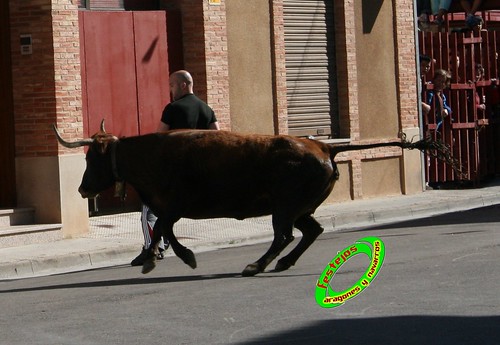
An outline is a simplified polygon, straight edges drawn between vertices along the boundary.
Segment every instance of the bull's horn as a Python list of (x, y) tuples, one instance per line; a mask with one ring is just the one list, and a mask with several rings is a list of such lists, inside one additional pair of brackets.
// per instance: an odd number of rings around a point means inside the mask
[(106, 133), (104, 125), (105, 120), (103, 118), (100, 125), (100, 128), (101, 132)]
[(88, 138), (90, 139), (85, 139), (73, 142), (68, 142), (63, 139), (60, 134), (56, 126), (56, 125), (53, 124), (53, 128), (55, 132), (57, 138), (60, 144), (65, 147), (70, 148), (75, 148), (88, 145), (91, 145), (94, 140), (95, 139)]

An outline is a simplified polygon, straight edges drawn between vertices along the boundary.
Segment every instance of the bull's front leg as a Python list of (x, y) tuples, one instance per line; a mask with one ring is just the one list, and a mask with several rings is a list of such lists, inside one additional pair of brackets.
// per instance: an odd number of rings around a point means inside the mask
[(185, 263), (189, 266), (194, 269), (198, 266), (196, 260), (194, 253), (189, 249), (181, 245), (178, 241), (173, 232), (173, 225), (178, 220), (169, 220), (165, 218), (158, 218), (153, 229), (153, 237), (151, 245), (148, 250), (148, 257), (143, 265), (142, 273), (146, 274), (153, 270), (156, 266), (156, 251), (162, 235), (170, 244), (175, 254)]

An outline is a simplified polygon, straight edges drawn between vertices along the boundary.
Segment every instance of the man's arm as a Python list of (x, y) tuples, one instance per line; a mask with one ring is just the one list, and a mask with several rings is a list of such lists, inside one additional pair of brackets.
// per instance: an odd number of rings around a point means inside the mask
[(162, 121), (160, 121), (157, 131), (158, 132), (162, 132), (170, 130), (170, 125), (167, 124)]
[(217, 121), (216, 122), (210, 123), (208, 129), (220, 130), (220, 127)]

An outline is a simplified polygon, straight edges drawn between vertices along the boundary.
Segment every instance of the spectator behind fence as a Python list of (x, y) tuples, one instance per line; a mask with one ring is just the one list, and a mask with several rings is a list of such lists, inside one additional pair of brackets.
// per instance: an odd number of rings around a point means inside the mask
[[(475, 107), (478, 112), (485, 111), (486, 109), (486, 98), (484, 94), (482, 98), (477, 91), (477, 86), (476, 84), (476, 89), (474, 97), (474, 103)], [(485, 71), (484, 67), (480, 64), (476, 64), (475, 67), (475, 74), (474, 81), (469, 81), (470, 84), (475, 83), (477, 83), (484, 80), (485, 72)]]
[[(450, 107), (447, 103), (447, 99), (443, 92), (447, 88), (450, 86), (451, 76), (449, 72), (445, 70), (441, 69), (437, 69), (434, 74), (432, 82), (434, 88), (428, 92), (426, 105), (428, 105), (429, 112), (424, 114), (424, 116), (429, 116), (430, 109), (434, 109), (435, 122), (437, 126), (435, 131), (439, 131), (442, 127), (442, 123), (445, 117), (451, 115), (452, 111)], [(428, 122), (432, 123), (431, 121)]]
[[(419, 88), (420, 92), (422, 92), (426, 74), (430, 71), (432, 62), (432, 59), (427, 55), (420, 54), (419, 57), (420, 73), (419, 84)], [(429, 105), (422, 101), (421, 102), (421, 106), (423, 115), (424, 114), (428, 114), (430, 110), (430, 106)]]
[(486, 98), (488, 102), (489, 108), (489, 112), (488, 116), (493, 119), (500, 119), (500, 89), (498, 86), (498, 80), (496, 79), (492, 79), (491, 81), (491, 85), (487, 90), (487, 94)]
[(424, 31), (428, 31), (430, 28), (430, 24), (429, 15), (432, 14), (431, 6), (430, 4), (430, 0), (417, 0), (417, 10), (418, 26), (420, 30)]
[[(500, 90), (499, 83), (500, 81), (496, 78), (490, 79), (491, 83), (490, 87), (487, 90), (487, 99), (489, 107), (489, 116), (494, 119), (500, 119)], [(495, 62), (498, 70), (499, 59), (499, 55), (497, 51), (495, 54)]]
[(461, 81), (460, 72), (460, 67), (461, 63), (459, 55), (452, 55), (452, 53), (450, 50), (449, 61), (449, 69), (448, 71), (452, 78), (455, 78), (455, 82), (459, 83)]

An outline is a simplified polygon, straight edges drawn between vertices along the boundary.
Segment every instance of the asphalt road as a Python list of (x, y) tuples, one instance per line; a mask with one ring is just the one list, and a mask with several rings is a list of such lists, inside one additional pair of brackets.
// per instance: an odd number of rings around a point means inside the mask
[[(500, 205), (486, 208), (409, 222), (326, 234), (322, 235), (291, 269), (282, 273), (266, 272), (252, 278), (242, 278), (240, 273), (246, 265), (262, 255), (269, 244), (232, 248), (197, 254), (198, 268), (194, 271), (176, 258), (167, 258), (149, 275), (141, 275), (140, 268), (124, 266), (52, 276), (0, 282), (0, 344), (219, 344), (500, 344), (500, 289), (498, 283), (500, 275)], [(315, 302), (315, 285), (325, 267), (338, 252), (365, 236), (376, 236), (385, 243), (386, 256), (379, 274), (364, 291), (341, 306), (334, 308), (322, 308)], [(347, 289), (359, 279), (370, 265), (369, 257), (357, 254), (347, 261), (335, 275), (330, 284), (338, 290)]]

